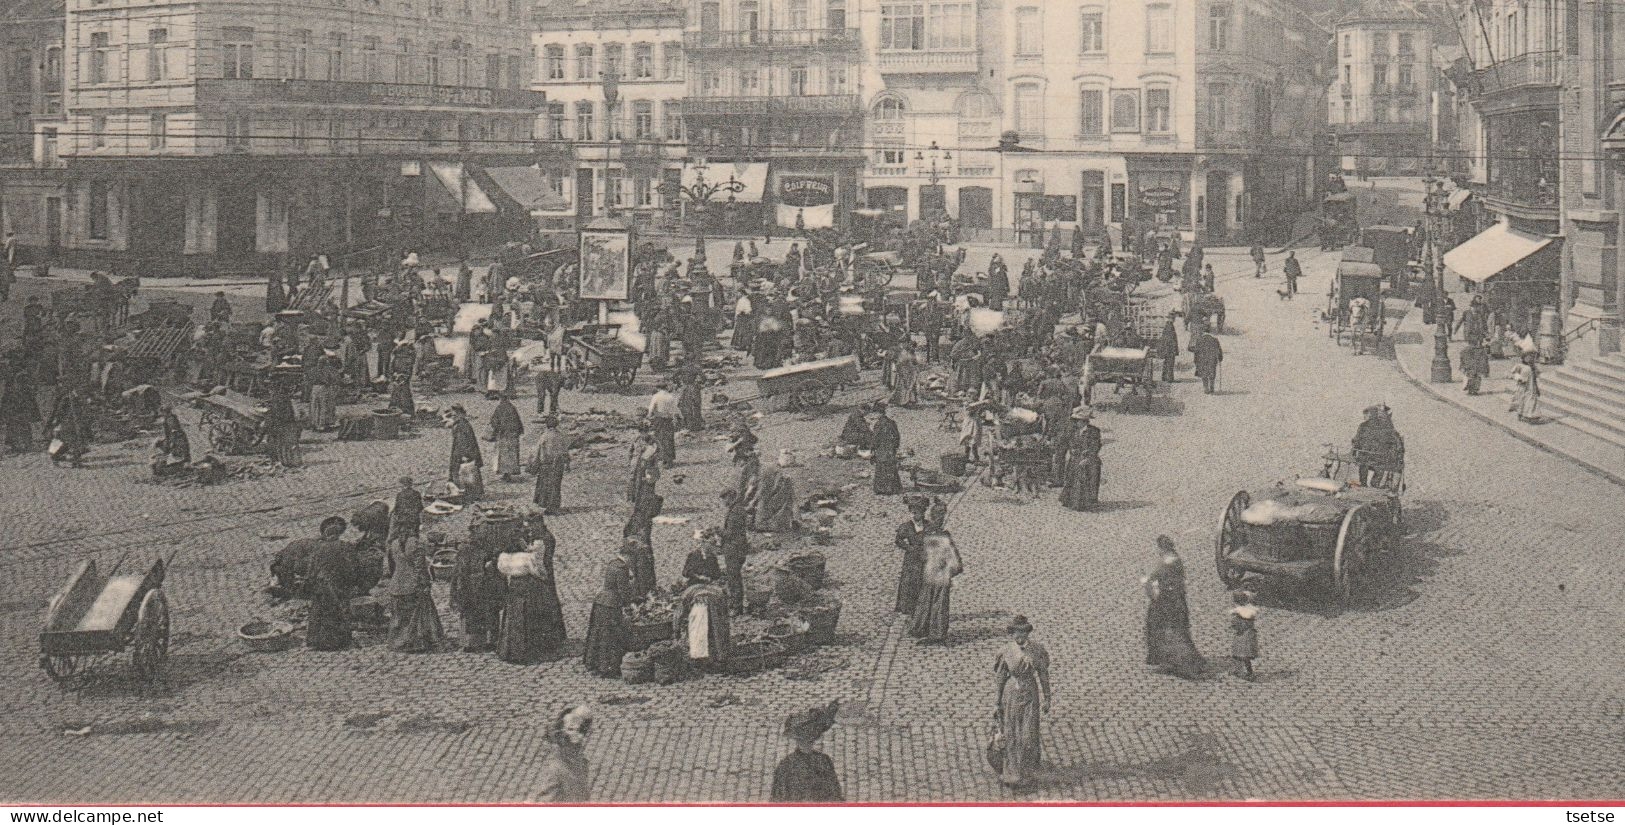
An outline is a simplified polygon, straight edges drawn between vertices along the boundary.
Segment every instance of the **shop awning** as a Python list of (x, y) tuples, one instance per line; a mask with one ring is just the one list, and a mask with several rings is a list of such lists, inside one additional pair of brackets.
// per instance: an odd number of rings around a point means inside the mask
[(461, 204), (464, 213), (473, 214), (493, 214), (498, 211), (490, 198), (468, 173), (463, 164), (456, 162), (432, 161), (429, 165), (434, 176), (454, 199)]
[(521, 209), (528, 211), (564, 211), (570, 208), (568, 200), (554, 193), (544, 176), (536, 166), (517, 166), (513, 167), (487, 167), (483, 170), (500, 194), (510, 200)]
[[(742, 187), (740, 191), (732, 193), (734, 201), (742, 203), (758, 203), (762, 201), (766, 189), (769, 168), (767, 163), (709, 162), (706, 166), (685, 165), (681, 173), (681, 184), (686, 190), (702, 180), (708, 187), (726, 184), (731, 179)], [(717, 190), (710, 200), (715, 203), (726, 203), (730, 193), (725, 190)]]
[(1497, 223), (1444, 255), (1446, 268), (1463, 279), (1481, 284), (1551, 244), (1552, 238), (1517, 230), (1505, 223)]
[(1457, 189), (1449, 194), (1447, 201), (1447, 208), (1451, 210), (1459, 209), (1464, 204), (1471, 198), (1473, 193), (1469, 190), (1464, 188), (1462, 189)]

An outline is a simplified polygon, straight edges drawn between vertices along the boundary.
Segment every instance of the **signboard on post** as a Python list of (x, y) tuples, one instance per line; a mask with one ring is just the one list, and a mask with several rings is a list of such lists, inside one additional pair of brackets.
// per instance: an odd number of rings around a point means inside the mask
[(580, 231), (580, 298), (607, 301), (624, 301), (630, 298), (630, 259), (632, 246), (630, 229), (618, 221), (600, 218), (591, 223)]

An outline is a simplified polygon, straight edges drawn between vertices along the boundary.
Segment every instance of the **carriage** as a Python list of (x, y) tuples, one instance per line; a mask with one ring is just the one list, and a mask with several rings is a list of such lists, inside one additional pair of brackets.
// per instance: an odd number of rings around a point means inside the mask
[(857, 384), (859, 380), (859, 368), (856, 356), (841, 356), (789, 365), (763, 371), (756, 380), (759, 397), (766, 399), (776, 396), (786, 396), (793, 408), (817, 407), (829, 403), (838, 389)]
[[(1341, 346), (1346, 338), (1361, 352), (1380, 343), (1384, 333), (1384, 314), (1382, 282), (1382, 270), (1376, 263), (1345, 258), (1339, 264), (1328, 294), (1328, 302), (1324, 316), (1328, 326), (1328, 334)], [(1364, 299), (1365, 309), (1363, 313), (1356, 312), (1353, 308), (1356, 299)]]
[(162, 586), (169, 563), (157, 558), (145, 572), (119, 573), (123, 558), (105, 575), (101, 574), (93, 560), (86, 559), (76, 566), (61, 589), (49, 602), (45, 625), (40, 635), (40, 666), (52, 680), (63, 684), (86, 670), (98, 658), (118, 655), (129, 649), (132, 673), (145, 680), (156, 678), (168, 654), (170, 639), (170, 611)]
[(1236, 492), (1224, 510), (1214, 550), (1219, 579), (1228, 589), (1240, 588), (1249, 574), (1327, 583), (1341, 604), (1349, 603), (1358, 581), (1372, 562), (1393, 548), (1403, 535), (1402, 492), (1404, 488), (1403, 448), (1393, 457), (1381, 457), (1338, 451), (1328, 444), (1320, 476), (1279, 482), (1264, 490)]
[(1149, 409), (1155, 383), (1151, 350), (1145, 347), (1130, 348), (1109, 346), (1090, 353), (1085, 364), (1082, 381), (1082, 396), (1084, 404), (1092, 404), (1092, 391), (1095, 384), (1106, 383), (1113, 384), (1117, 393), (1122, 393), (1126, 387), (1131, 397), (1138, 396), (1142, 398), (1145, 408)]
[(853, 262), (854, 278), (859, 283), (862, 290), (882, 289), (891, 283), (896, 276), (906, 271), (902, 266), (900, 253), (893, 251), (882, 251), (863, 254), (857, 257)]
[(267, 411), (252, 397), (230, 389), (198, 398), (197, 403), (201, 410), (200, 425), (213, 452), (228, 455), (244, 455), (260, 451), (267, 434), (265, 419)]

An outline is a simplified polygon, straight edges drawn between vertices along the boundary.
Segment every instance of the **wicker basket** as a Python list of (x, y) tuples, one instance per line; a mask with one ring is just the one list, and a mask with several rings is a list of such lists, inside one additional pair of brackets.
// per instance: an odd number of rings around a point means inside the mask
[(732, 647), (726, 659), (716, 665), (717, 671), (735, 675), (749, 675), (780, 667), (787, 661), (789, 654), (784, 644), (771, 639), (758, 642), (751, 642)]
[(455, 546), (438, 549), (431, 555), (429, 563), (431, 577), (434, 581), (451, 582), (455, 576), (457, 550)]
[(796, 653), (805, 649), (808, 643), (807, 632), (810, 626), (807, 622), (800, 620), (793, 620), (774, 625), (767, 630), (766, 635), (767, 639), (781, 643), (788, 653)]
[(654, 662), (642, 653), (630, 652), (623, 656), (620, 667), (621, 678), (628, 684), (644, 684), (652, 681), (653, 677)]
[(785, 562), (785, 567), (792, 573), (798, 576), (811, 588), (815, 590), (822, 588), (825, 582), (826, 574), (826, 558), (822, 553), (814, 552), (805, 552), (792, 557)]
[(840, 602), (835, 601), (807, 607), (800, 611), (801, 618), (807, 622), (806, 643), (811, 646), (818, 646), (834, 644), (836, 637), (836, 631), (842, 607)]
[(662, 621), (642, 624), (632, 623), (627, 624), (627, 637), (629, 649), (633, 651), (644, 651), (657, 642), (672, 640), (674, 633), (671, 621)]

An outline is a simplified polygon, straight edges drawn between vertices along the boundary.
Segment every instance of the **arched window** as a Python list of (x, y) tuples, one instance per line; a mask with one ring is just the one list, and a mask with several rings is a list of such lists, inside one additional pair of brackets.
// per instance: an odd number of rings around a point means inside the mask
[(905, 103), (900, 99), (893, 97), (887, 97), (879, 101), (875, 106), (875, 115), (878, 120), (891, 121), (898, 121), (904, 117), (905, 109)]
[(1111, 127), (1113, 132), (1138, 132), (1142, 129), (1140, 125), (1139, 98), (1137, 92), (1130, 90), (1121, 90), (1112, 92), (1111, 99)]

